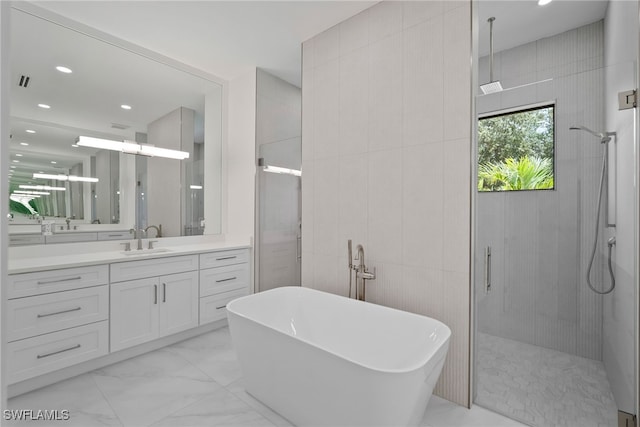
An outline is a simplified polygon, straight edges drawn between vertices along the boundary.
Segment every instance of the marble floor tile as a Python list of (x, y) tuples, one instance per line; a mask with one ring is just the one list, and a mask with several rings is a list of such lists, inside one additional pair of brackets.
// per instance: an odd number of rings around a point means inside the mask
[(59, 425), (84, 427), (95, 426), (121, 426), (122, 423), (103, 395), (90, 374), (84, 374), (13, 398), (8, 401), (8, 409), (13, 410), (29, 409), (34, 410), (69, 410), (69, 421), (34, 421), (30, 423), (26, 421), (12, 422), (2, 420), (2, 426), (33, 424), (40, 426), (61, 426)]
[(476, 403), (536, 427), (558, 426), (579, 427), (617, 427), (617, 408), (613, 398), (602, 362), (596, 361), (541, 347), (493, 336), (479, 332), (477, 339), (478, 345), (478, 387)]
[(475, 405), (470, 409), (459, 406), (437, 396), (432, 396), (427, 407), (421, 426), (426, 427), (454, 427), (458, 426), (489, 427), (526, 427), (525, 425), (517, 421), (510, 419), (479, 406)]
[(228, 328), (224, 328), (166, 347), (165, 350), (180, 355), (221, 385), (225, 386), (241, 378), (242, 374), (240, 366), (235, 352), (232, 345), (230, 333)]
[(227, 389), (236, 395), (240, 399), (246, 403), (272, 422), (275, 426), (282, 427), (290, 427), (294, 426), (290, 422), (249, 394), (245, 389), (242, 378), (227, 386)]
[(205, 398), (223, 388), (193, 365), (178, 355), (162, 350), (158, 350), (92, 372), (91, 375), (109, 403), (125, 426), (148, 426), (187, 406)]

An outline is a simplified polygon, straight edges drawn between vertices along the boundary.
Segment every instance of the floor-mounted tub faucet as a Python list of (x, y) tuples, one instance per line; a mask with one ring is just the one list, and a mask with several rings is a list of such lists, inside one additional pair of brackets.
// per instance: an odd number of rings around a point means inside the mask
[(356, 257), (352, 260), (360, 262), (357, 265), (351, 261), (351, 240), (348, 241), (349, 259), (350, 278), (349, 297), (351, 297), (351, 270), (356, 271), (355, 292), (355, 298), (362, 301), (365, 301), (365, 294), (366, 280), (374, 280), (376, 277), (376, 268), (371, 272), (367, 271), (364, 258), (364, 247), (359, 243), (356, 248)]

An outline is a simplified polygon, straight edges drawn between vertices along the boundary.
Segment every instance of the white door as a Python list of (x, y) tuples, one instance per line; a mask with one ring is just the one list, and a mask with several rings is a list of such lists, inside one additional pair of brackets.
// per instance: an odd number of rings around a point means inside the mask
[(110, 350), (115, 351), (143, 343), (157, 338), (159, 334), (158, 321), (160, 296), (158, 278), (149, 278), (110, 284), (110, 290), (111, 299), (110, 304)]
[(164, 336), (172, 334), (198, 326), (199, 314), (198, 316), (199, 301), (198, 271), (162, 276), (159, 279), (159, 335)]

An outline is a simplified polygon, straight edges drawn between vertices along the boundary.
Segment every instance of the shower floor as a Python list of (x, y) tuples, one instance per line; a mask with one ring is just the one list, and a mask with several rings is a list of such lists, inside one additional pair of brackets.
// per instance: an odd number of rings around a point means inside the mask
[(535, 427), (561, 426), (572, 427), (617, 427), (617, 411), (602, 362), (592, 360), (545, 348), (481, 333), (477, 334), (477, 360), (478, 378), (477, 395), (475, 403)]

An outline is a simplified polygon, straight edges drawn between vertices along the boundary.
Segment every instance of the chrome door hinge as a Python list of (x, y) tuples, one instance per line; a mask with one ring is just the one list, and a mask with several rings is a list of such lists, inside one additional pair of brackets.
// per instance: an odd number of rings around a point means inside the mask
[(619, 110), (622, 110), (634, 108), (637, 106), (637, 90), (631, 90), (618, 93), (619, 105)]

